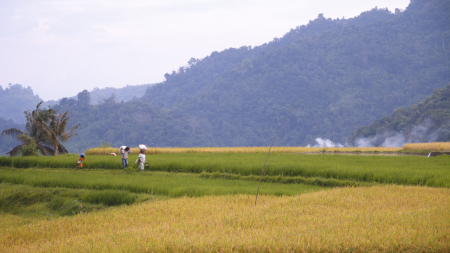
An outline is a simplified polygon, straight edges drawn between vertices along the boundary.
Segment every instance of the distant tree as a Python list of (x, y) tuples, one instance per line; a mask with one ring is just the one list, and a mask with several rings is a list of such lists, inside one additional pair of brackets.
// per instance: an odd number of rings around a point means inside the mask
[(78, 106), (81, 107), (87, 107), (89, 106), (91, 101), (91, 97), (89, 91), (85, 90), (81, 91), (83, 92), (78, 93)]
[(195, 65), (198, 61), (199, 60), (192, 57), (188, 62), (189, 66), (191, 66)]
[(59, 103), (61, 107), (64, 107), (68, 105), (68, 99), (69, 98), (65, 97), (61, 99)]
[(71, 98), (67, 100), (67, 106), (75, 106), (76, 104), (76, 100)]

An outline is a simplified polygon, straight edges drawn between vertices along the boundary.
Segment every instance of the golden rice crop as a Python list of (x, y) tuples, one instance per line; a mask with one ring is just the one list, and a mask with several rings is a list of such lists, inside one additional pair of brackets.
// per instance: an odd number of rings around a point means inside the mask
[(256, 208), (254, 204), (254, 196), (245, 195), (195, 198), (182, 198), (159, 201), (127, 207), (120, 207), (101, 212), (49, 220), (39, 220), (32, 223), (10, 222), (0, 224), (3, 228), (0, 234), (0, 248), (5, 252), (175, 252), (227, 252), (236, 251), (259, 252), (401, 252), (448, 252), (450, 248), (450, 190), (420, 187), (392, 186), (378, 186), (366, 188), (342, 188), (306, 194), (294, 197), (260, 196)]
[[(148, 149), (145, 153), (152, 154), (177, 153), (267, 153), (270, 147), (208, 147), (186, 148), (168, 148), (154, 147)], [(301, 153), (334, 152), (397, 152), (403, 150), (400, 148), (369, 147), (367, 147), (328, 148), (310, 147), (272, 147), (271, 151), (277, 153)], [(84, 154), (91, 155), (109, 155), (112, 153), (118, 154), (119, 148), (108, 147), (106, 148), (92, 148), (87, 150)], [(139, 148), (131, 148), (132, 153), (139, 153)]]
[(421, 150), (440, 151), (450, 151), (450, 142), (433, 142), (431, 143), (409, 143), (404, 145), (403, 148), (405, 150)]

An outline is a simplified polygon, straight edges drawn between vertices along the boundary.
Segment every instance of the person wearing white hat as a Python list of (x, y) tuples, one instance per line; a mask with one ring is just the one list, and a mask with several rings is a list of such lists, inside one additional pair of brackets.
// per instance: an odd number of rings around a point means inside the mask
[(139, 160), (140, 161), (139, 164), (139, 168), (140, 170), (144, 170), (145, 158), (145, 149), (140, 149)]

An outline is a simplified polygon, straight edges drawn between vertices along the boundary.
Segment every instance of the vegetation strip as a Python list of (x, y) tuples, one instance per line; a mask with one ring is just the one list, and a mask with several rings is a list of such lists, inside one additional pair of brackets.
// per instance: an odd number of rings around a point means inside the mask
[[(349, 180), (330, 179), (322, 178), (309, 178), (297, 176), (296, 177), (280, 176), (263, 176), (261, 180), (263, 182), (275, 183), (288, 184), (300, 184), (313, 185), (327, 187), (346, 187), (367, 186), (371, 186), (376, 184), (374, 183), (368, 183)], [(202, 172), (200, 175), (201, 178), (219, 179), (232, 180), (239, 180), (258, 181), (260, 177), (255, 175), (243, 176), (235, 174), (223, 173), (217, 173), (219, 172), (212, 173)]]
[[(267, 153), (270, 147), (203, 147), (181, 148), (171, 148), (153, 147), (155, 148), (150, 148), (145, 152), (148, 154), (166, 154), (189, 153)], [(385, 152), (389, 153), (402, 151), (401, 148), (370, 147), (359, 147), (337, 148), (311, 147), (272, 147), (272, 152), (277, 153), (300, 153), (323, 152)], [(112, 153), (117, 153), (119, 149), (111, 147), (99, 147), (88, 149), (85, 153), (88, 155), (109, 155)], [(133, 153), (139, 153), (139, 148), (131, 148)]]
[(181, 198), (151, 202), (139, 205), (118, 207), (101, 212), (49, 220), (37, 220), (31, 222), (21, 217), (7, 216), (0, 220), (0, 247), (6, 252), (52, 252), (56, 251), (75, 252), (87, 251), (92, 252), (115, 252), (119, 246), (121, 251), (131, 252), (274, 252), (450, 252), (450, 208), (449, 189), (442, 189), (422, 187), (388, 186), (357, 188), (341, 188), (290, 197), (261, 196), (255, 208), (253, 197), (244, 195), (228, 196), (211, 196), (199, 198)]
[[(110, 190), (114, 190), (127, 191), (135, 193), (143, 193), (173, 197), (187, 196), (192, 197), (211, 195), (244, 194), (255, 194), (257, 184), (254, 182), (242, 180), (205, 179), (195, 174), (147, 172), (135, 173), (131, 174), (121, 171), (117, 172), (113, 171), (81, 171), (33, 169), (19, 170), (0, 168), (0, 182), (27, 185), (38, 187), (47, 187), (54, 188), (59, 187), (75, 189)], [(302, 184), (289, 185), (273, 183), (266, 183), (261, 193), (267, 195), (286, 195), (290, 196), (323, 189), (323, 187), (310, 185), (300, 185)]]
[[(426, 157), (405, 156), (401, 157), (371, 156), (325, 155), (280, 154), (273, 153), (269, 158), (269, 164), (264, 174), (270, 176), (317, 178), (345, 180), (369, 183), (416, 185), (423, 185), (435, 187), (450, 187), (450, 156)], [(257, 175), (261, 174), (262, 162), (267, 154), (261, 153), (251, 153), (247, 154), (241, 153), (180, 153), (172, 154), (146, 155), (149, 165), (145, 170), (156, 171), (190, 173), (226, 173), (244, 176)], [(75, 168), (77, 156), (73, 155), (63, 155), (56, 157), (0, 157), (0, 166), (18, 168)], [(83, 166), (88, 169), (116, 169), (121, 171), (121, 162), (120, 157), (108, 156), (87, 156)], [(137, 154), (129, 156), (131, 170), (134, 165), (133, 160), (137, 159)]]
[(102, 210), (110, 206), (138, 203), (152, 199), (160, 199), (164, 197), (145, 194), (135, 194), (128, 191), (114, 190), (93, 190), (60, 188), (46, 188), (4, 183), (0, 183), (0, 212), (8, 213), (27, 217), (44, 218), (63, 216), (68, 216), (90, 212), (98, 210)]

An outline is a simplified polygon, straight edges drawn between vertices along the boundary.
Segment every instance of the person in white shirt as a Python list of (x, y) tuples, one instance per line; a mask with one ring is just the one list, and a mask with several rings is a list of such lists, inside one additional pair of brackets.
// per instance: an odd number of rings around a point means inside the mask
[(131, 149), (128, 147), (124, 147), (126, 148), (121, 147), (120, 149), (120, 153), (122, 153), (122, 161), (123, 169), (125, 169), (128, 165), (128, 156), (131, 152)]
[(144, 170), (145, 158), (145, 150), (141, 149), (140, 151), (139, 158), (140, 162), (139, 164), (139, 168), (140, 170)]

